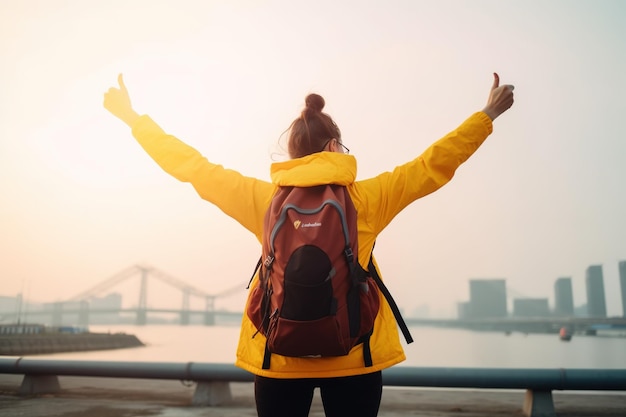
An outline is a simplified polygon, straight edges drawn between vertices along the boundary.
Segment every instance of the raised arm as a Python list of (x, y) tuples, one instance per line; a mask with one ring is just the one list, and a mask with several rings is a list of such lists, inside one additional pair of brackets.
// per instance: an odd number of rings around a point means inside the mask
[(255, 214), (258, 212), (264, 212), (274, 191), (274, 186), (268, 182), (245, 176), (236, 171), (227, 169), (220, 165), (211, 162), (195, 149), (164, 131), (148, 115), (139, 115), (132, 107), (128, 92), (121, 74), (117, 77), (119, 86), (110, 88), (104, 95), (104, 107), (131, 128), (133, 136), (151, 158), (166, 172), (180, 181), (190, 183), (201, 198), (214, 204), (260, 238), (263, 225), (263, 217)]
[(391, 172), (386, 172), (368, 180), (357, 182), (358, 192), (364, 195), (371, 204), (361, 209), (360, 214), (364, 215), (365, 210), (373, 230), (378, 233), (403, 209), (412, 202), (439, 189), (451, 180), (459, 166), (470, 158), (492, 132), (492, 121), (511, 107), (513, 103), (513, 85), (499, 85), (499, 77), (494, 72), (494, 80), (490, 90), (488, 101), (483, 110), (473, 114), (458, 127), (428, 147), (420, 156), (405, 164), (398, 166)]

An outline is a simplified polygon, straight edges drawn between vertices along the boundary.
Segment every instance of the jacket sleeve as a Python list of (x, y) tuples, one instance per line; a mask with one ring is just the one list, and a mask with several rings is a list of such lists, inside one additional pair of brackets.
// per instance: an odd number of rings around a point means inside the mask
[(238, 172), (210, 162), (195, 149), (171, 135), (166, 134), (150, 117), (143, 115), (132, 126), (133, 135), (142, 147), (157, 164), (166, 172), (180, 181), (190, 183), (194, 188), (201, 198), (214, 204), (226, 214), (233, 218), (258, 237), (262, 236), (263, 216), (258, 213), (264, 213), (269, 203), (275, 187), (271, 183), (244, 176)]
[(379, 234), (401, 210), (414, 201), (435, 191), (451, 180), (457, 168), (473, 154), (491, 133), (493, 128), (491, 119), (484, 112), (476, 112), (462, 123), (459, 127), (434, 143), (416, 159), (397, 167), (391, 172), (385, 172), (373, 178), (357, 182), (357, 191), (365, 202), (362, 208), (366, 210), (367, 221), (375, 236)]

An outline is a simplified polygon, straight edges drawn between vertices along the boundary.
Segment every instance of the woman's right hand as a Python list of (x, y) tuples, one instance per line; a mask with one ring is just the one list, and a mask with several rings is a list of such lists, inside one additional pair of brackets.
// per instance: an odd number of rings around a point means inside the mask
[(483, 110), (491, 119), (493, 121), (500, 115), (509, 109), (513, 105), (514, 101), (513, 93), (514, 87), (512, 84), (499, 86), (499, 77), (497, 73), (494, 73), (494, 80), (489, 96), (487, 104)]
[(119, 88), (111, 87), (104, 95), (104, 100), (103, 104), (106, 109), (129, 126), (131, 126), (139, 116), (133, 109), (128, 91), (124, 83), (121, 72), (118, 76), (118, 80)]

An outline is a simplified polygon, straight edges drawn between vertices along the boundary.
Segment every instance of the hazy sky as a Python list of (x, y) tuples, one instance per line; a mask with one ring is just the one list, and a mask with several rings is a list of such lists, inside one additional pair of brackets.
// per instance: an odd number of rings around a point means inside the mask
[[(310, 91), (322, 94), (359, 166), (358, 179), (368, 178), (413, 158), (485, 104), (494, 71), (499, 73), (503, 83), (515, 84), (515, 106), (495, 122), (495, 132), (446, 187), (408, 207), (379, 238), (376, 251), (383, 274), (400, 305), (409, 312), (428, 303), (431, 316), (453, 315), (457, 302), (468, 300), (470, 278), (505, 278), (510, 297), (548, 297), (552, 306), (554, 281), (560, 277), (572, 277), (576, 305), (585, 303), (584, 274), (588, 265), (603, 264), (609, 315), (621, 314), (617, 263), (626, 259), (626, 139), (623, 126), (626, 86), (626, 1), (469, 1), (452, 0), (318, 1), (164, 1), (0, 0), (0, 295), (14, 296), (21, 292), (34, 302), (60, 301), (73, 296), (135, 264), (149, 265), (212, 294), (247, 281), (261, 250), (253, 236), (197, 195), (190, 185), (177, 182), (158, 168), (134, 141), (128, 128), (102, 108), (103, 94), (122, 72), (137, 111), (151, 115), (163, 128), (202, 151), (210, 160), (266, 180), (282, 133), (302, 109), (304, 98)], [(151, 279), (147, 303), (154, 306), (181, 306), (181, 293)], [(138, 276), (110, 289), (124, 291), (126, 305), (137, 304)], [(217, 307), (242, 308), (246, 293), (242, 284), (240, 292), (217, 303)]]

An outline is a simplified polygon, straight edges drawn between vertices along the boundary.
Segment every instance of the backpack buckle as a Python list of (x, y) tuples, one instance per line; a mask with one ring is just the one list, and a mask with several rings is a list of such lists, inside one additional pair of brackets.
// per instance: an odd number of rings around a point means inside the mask
[(273, 263), (275, 259), (273, 256), (269, 255), (268, 255), (264, 261), (264, 264), (265, 268), (269, 269)]
[(351, 247), (347, 246), (344, 250), (344, 252), (348, 261), (349, 264), (352, 265), (354, 260), (354, 255)]

